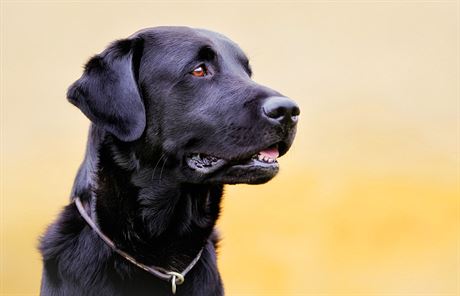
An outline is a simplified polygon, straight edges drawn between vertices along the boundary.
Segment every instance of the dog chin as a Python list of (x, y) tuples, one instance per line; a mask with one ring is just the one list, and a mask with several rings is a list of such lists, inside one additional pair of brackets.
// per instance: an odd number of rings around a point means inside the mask
[(262, 184), (267, 182), (273, 178), (279, 172), (279, 166), (278, 162), (267, 163), (256, 159), (251, 159), (242, 164), (235, 164), (230, 166), (226, 166), (221, 169), (209, 174), (203, 175), (200, 183), (227, 184)]
[(267, 182), (271, 180), (278, 173), (279, 169), (278, 167), (270, 168), (244, 168), (240, 167), (236, 168), (233, 167), (228, 170), (221, 176), (215, 178), (223, 184), (262, 184)]

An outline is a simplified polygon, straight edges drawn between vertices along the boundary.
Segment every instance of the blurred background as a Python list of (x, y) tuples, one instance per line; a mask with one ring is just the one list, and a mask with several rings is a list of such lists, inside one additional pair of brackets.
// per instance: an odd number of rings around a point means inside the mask
[(66, 88), (81, 75), (83, 65), (90, 56), (103, 50), (111, 40), (126, 37), (141, 28), (162, 25), (182, 25), (206, 28), (223, 33), (238, 43), (250, 57), (256, 81), (269, 86), (296, 100), (302, 109), (297, 138), (291, 151), (280, 160), (281, 172), (272, 182), (256, 186), (227, 186), (219, 227), (223, 238), (219, 252), (219, 265), (228, 295), (426, 295), (459, 296), (459, 231), (460, 215), (458, 169), (459, 149), (459, 5), (457, 1), (263, 1), (188, 2), (110, 1), (3, 1), (1, 16), (1, 133), (1, 295), (38, 295), (41, 273), (41, 260), (36, 248), (39, 236), (67, 202), (72, 183), (83, 156), (89, 121), (65, 99)]

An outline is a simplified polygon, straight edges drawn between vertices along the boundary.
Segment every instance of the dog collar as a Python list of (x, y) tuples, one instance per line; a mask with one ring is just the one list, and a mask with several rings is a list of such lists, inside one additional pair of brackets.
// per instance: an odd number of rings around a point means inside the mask
[(175, 294), (176, 292), (177, 285), (180, 285), (184, 283), (186, 274), (194, 267), (199, 260), (203, 251), (204, 247), (200, 250), (195, 258), (191, 262), (182, 272), (168, 271), (160, 267), (152, 266), (148, 266), (139, 262), (133, 257), (127, 253), (119, 249), (112, 240), (103, 233), (96, 224), (91, 218), (88, 214), (83, 206), (79, 197), (78, 196), (73, 199), (81, 216), (87, 223), (96, 233), (112, 250), (120, 255), (128, 261), (140, 268), (146, 271), (160, 279), (166, 281), (171, 282), (172, 293)]

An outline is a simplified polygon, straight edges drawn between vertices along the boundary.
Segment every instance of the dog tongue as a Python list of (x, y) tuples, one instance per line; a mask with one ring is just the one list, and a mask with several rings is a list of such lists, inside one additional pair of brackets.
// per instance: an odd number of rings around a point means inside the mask
[(275, 147), (271, 148), (268, 148), (264, 150), (259, 152), (260, 155), (265, 156), (272, 159), (276, 159), (279, 155), (279, 152), (277, 148)]

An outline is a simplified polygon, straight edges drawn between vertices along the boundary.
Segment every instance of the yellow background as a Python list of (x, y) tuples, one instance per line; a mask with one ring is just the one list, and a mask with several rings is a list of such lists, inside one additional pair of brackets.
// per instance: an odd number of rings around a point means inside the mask
[(81, 75), (82, 66), (90, 56), (101, 51), (110, 41), (127, 36), (141, 28), (162, 25), (184, 25), (207, 28), (223, 33), (239, 43), (251, 59), (255, 80), (296, 99), (302, 110), (297, 139), (290, 153), (281, 159), (281, 172), (271, 183), (258, 186), (228, 186), (219, 225), (222, 235), (219, 263), (228, 295), (392, 295), (459, 295), (459, 206), (457, 165), (458, 157), (459, 5), (454, 1), (328, 1), (283, 2), (229, 1), (224, 2), (72, 1), (3, 1), (1, 17), (2, 78), (1, 264), (2, 292), (6, 295), (38, 294), (41, 269), (40, 257), (36, 249), (38, 237), (66, 203), (75, 174), (84, 152), (88, 120), (65, 100), (66, 88)]

